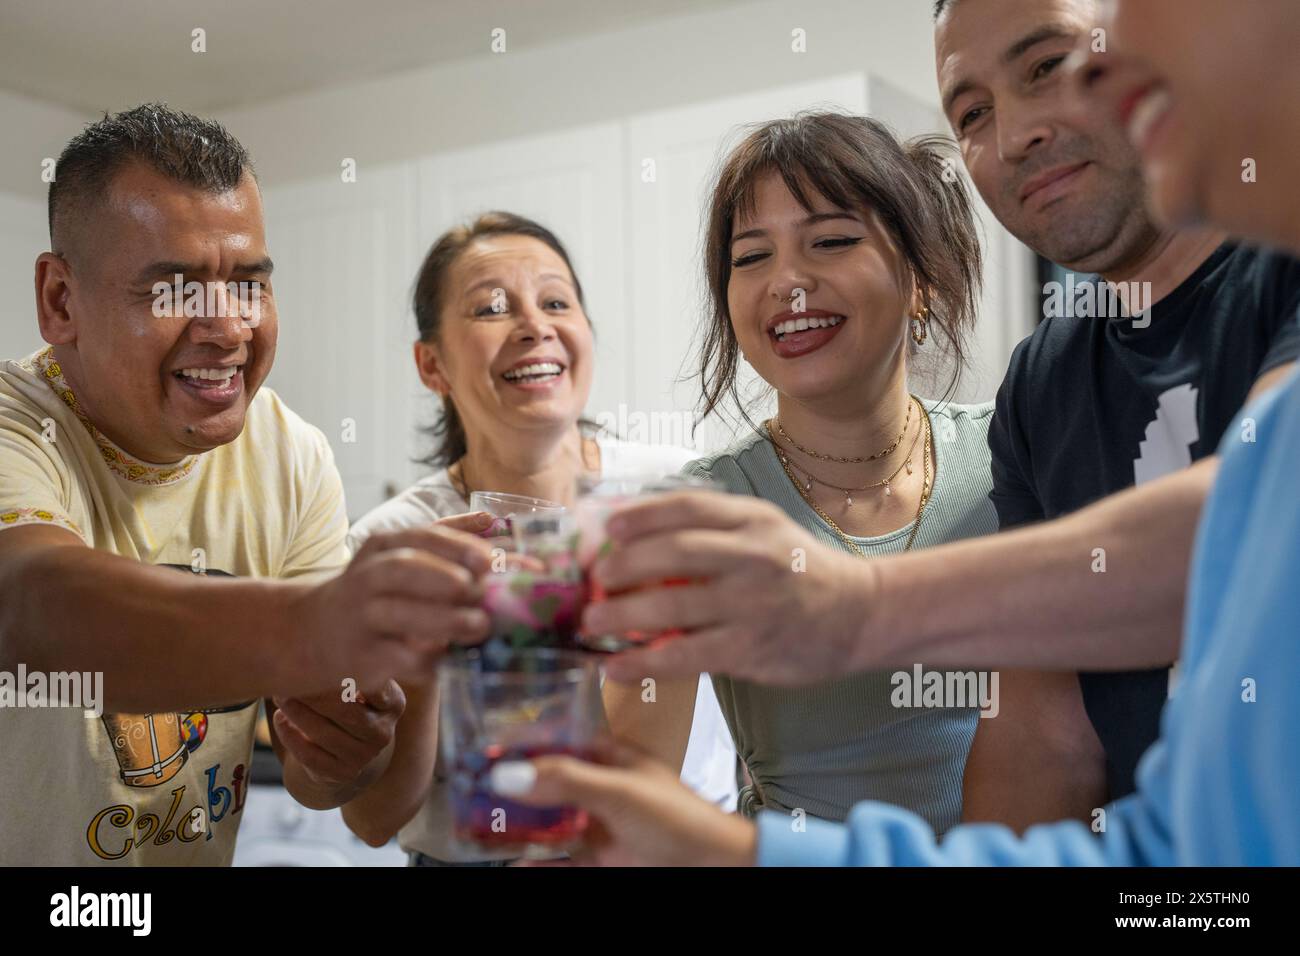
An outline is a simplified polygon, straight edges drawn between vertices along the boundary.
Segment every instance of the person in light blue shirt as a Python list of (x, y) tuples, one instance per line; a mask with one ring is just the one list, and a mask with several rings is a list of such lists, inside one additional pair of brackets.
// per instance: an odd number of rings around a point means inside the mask
[[(1221, 465), (1197, 532), (1185, 617), (1180, 680), (1162, 717), (1161, 736), (1139, 764), (1137, 792), (1098, 811), (1091, 828), (1076, 821), (1035, 826), (1019, 837), (1002, 825), (972, 824), (951, 829), (941, 840), (915, 815), (877, 803), (858, 803), (843, 825), (803, 819), (797, 814), (763, 813), (754, 826), (718, 815), (677, 786), (667, 771), (625, 749), (610, 750), (603, 766), (559, 757), (497, 766), (492, 783), (499, 790), (538, 803), (580, 803), (596, 817), (587, 857), (601, 863), (818, 865), (1300, 865), (1300, 612), (1300, 375), (1295, 374), (1243, 411), (1220, 445)], [(1288, 93), (1300, 84), (1300, 62), (1291, 53), (1300, 42), (1300, 6), (1290, 4), (1227, 5), (1211, 0), (1114, 0), (1109, 53), (1079, 61), (1070, 74), (1108, 109), (1122, 103), (1132, 139), (1142, 155), (1153, 207), (1166, 222), (1214, 222), (1232, 232), (1300, 251), (1300, 196), (1286, 177), (1254, 181), (1221, 174), (1245, 156), (1286, 169), (1300, 148), (1300, 109)], [(807, 608), (808, 626), (784, 646), (791, 661), (817, 658), (842, 638)], [(1250, 68), (1267, 61), (1283, 74), (1261, 87)], [(1072, 654), (1051, 661), (1049, 648), (1042, 662), (1072, 669), (1085, 663)], [(822, 614), (830, 624), (840, 620), (833, 602)], [(720, 649), (708, 669), (728, 670)]]

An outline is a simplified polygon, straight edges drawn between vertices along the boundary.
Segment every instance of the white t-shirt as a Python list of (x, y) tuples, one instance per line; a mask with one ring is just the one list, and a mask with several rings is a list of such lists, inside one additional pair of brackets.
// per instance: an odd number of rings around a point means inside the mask
[[(693, 721), (680, 779), (702, 796), (729, 811), (735, 809), (737, 798), (735, 749), (708, 675), (700, 677)], [(427, 524), (447, 516), (469, 512), (469, 503), (455, 488), (445, 468), (426, 477), (363, 516), (352, 527), (348, 536), (348, 547), (354, 554), (371, 534)], [(598, 435), (602, 476), (610, 478), (675, 474), (698, 455), (678, 446), (635, 443)], [(438, 780), (429, 799), (398, 836), (403, 849), (417, 851), (446, 862), (463, 859), (451, 842), (450, 814), (445, 787)]]

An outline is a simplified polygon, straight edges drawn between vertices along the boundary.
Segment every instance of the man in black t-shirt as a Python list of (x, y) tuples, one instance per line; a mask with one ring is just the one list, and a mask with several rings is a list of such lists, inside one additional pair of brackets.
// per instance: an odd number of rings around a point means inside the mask
[[(1287, 256), (1228, 243), (1224, 234), (1203, 230), (1161, 231), (1146, 212), (1141, 169), (1118, 118), (1082, 103), (1062, 76), (1061, 61), (1093, 30), (1099, 12), (1095, 0), (947, 0), (937, 5), (936, 44), (939, 86), (945, 110), (975, 185), (1003, 226), (1039, 253), (1070, 270), (1100, 277), (1045, 290), (1045, 321), (1013, 354), (990, 431), (995, 505), (1003, 528), (1060, 517), (1136, 484), (1156, 480), (1211, 458), (1225, 430), (1249, 396), (1277, 383), (1300, 352), (1300, 264)], [(1155, 738), (1170, 679), (1168, 640), (1181, 623), (1176, 614), (1135, 637), (1151, 643), (1150, 670), (1002, 673), (1000, 718), (981, 722), (966, 770), (965, 819), (997, 820), (1017, 827), (1070, 815), (1091, 820), (1093, 808), (1133, 791), (1136, 763)], [(1171, 541), (1167, 566), (1108, 566), (1106, 549), (1081, 540), (1081, 556), (1096, 574), (1121, 575), (1114, 599), (1140, 604), (1142, 578), (1186, 574), (1187, 547)], [(1042, 641), (1051, 641), (1059, 621), (1042, 620)], [(1171, 494), (1168, 520), (1185, 499)], [(1187, 476), (1203, 490), (1206, 476)]]
[[(1224, 244), (1183, 282), (1151, 308), (1149, 322), (1053, 316), (1016, 348), (1001, 390), (990, 434), (994, 487), (991, 496), (1004, 528), (1068, 514), (1108, 494), (1161, 477), (1214, 454), (1221, 438), (1261, 375), (1286, 367), (1300, 352), (1300, 264), (1288, 257)], [(1108, 794), (1111, 800), (1132, 792), (1137, 761), (1156, 737), (1171, 675), (1167, 666), (1137, 671), (1080, 673), (1079, 682), (1086, 713), (1105, 751)], [(1016, 676), (1024, 683), (1037, 680), (1043, 700), (1060, 676)], [(1101, 560), (1097, 572), (1141, 575), (1145, 569), (1108, 568)], [(990, 724), (989, 735), (1007, 732)]]

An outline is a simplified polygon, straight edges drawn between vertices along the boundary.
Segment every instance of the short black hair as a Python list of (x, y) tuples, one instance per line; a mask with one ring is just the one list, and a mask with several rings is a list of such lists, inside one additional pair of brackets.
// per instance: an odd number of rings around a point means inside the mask
[(82, 217), (89, 206), (103, 198), (113, 176), (131, 161), (141, 162), (175, 181), (219, 194), (237, 188), (246, 169), (253, 174), (251, 160), (243, 145), (220, 124), (169, 107), (161, 103), (147, 103), (92, 122), (68, 143), (59, 157), (48, 194), (48, 215), (52, 250), (62, 255), (61, 246), (66, 245), (70, 224)]
[(936, 22), (944, 11), (947, 8), (955, 2), (955, 0), (936, 0), (934, 10), (934, 18)]

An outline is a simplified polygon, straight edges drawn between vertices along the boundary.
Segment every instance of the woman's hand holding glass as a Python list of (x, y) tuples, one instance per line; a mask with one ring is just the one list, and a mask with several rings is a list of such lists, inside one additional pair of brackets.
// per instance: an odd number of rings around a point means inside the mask
[(584, 813), (585, 831), (581, 844), (563, 865), (628, 866), (751, 866), (756, 863), (757, 835), (753, 822), (725, 812), (692, 792), (671, 769), (630, 747), (607, 739), (594, 746), (591, 760), (562, 754), (540, 756), (528, 761), (513, 760), (496, 763), (490, 774), (489, 785), (494, 792), (526, 806), (572, 806)]

